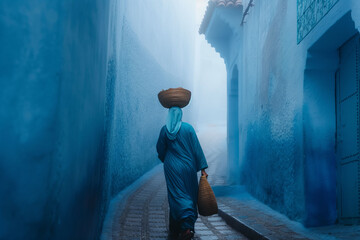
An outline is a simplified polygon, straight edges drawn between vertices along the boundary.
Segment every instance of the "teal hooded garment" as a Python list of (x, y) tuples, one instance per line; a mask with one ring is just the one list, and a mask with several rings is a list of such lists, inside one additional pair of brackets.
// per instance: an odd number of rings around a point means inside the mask
[(169, 109), (169, 111), (166, 124), (166, 129), (169, 131), (166, 131), (167, 135), (170, 140), (174, 140), (175, 139), (177, 134), (180, 129), (182, 122), (182, 112), (181, 108), (177, 107), (173, 107)]
[(177, 107), (172, 107), (169, 111), (166, 125), (162, 127), (157, 144), (157, 150), (159, 159), (164, 163), (164, 171), (167, 185), (169, 206), (170, 206), (170, 218), (180, 224), (183, 231), (188, 228), (193, 229), (195, 222), (198, 216), (197, 211), (198, 183), (197, 172), (208, 167), (204, 154), (194, 129), (189, 123), (181, 122), (182, 114), (182, 110)]

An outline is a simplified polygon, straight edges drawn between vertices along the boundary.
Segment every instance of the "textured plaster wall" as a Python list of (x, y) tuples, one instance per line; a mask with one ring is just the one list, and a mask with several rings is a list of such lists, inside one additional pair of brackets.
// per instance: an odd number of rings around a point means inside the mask
[[(297, 45), (297, 10), (296, 1), (276, 0), (278, 1), (257, 1), (255, 6), (250, 8), (250, 12), (246, 19), (246, 23), (238, 30), (232, 31), (240, 33), (233, 35), (227, 60), (228, 82), (235, 64), (239, 67), (239, 125), (240, 133), (239, 148), (241, 171), (241, 180), (252, 194), (272, 207), (293, 219), (301, 221), (306, 225), (311, 226), (330, 224), (335, 221), (336, 211), (335, 197), (336, 191), (336, 180), (334, 164), (334, 119), (330, 117), (334, 107), (334, 99), (330, 97), (332, 89), (327, 87), (331, 82), (326, 82), (326, 76), (330, 76), (333, 69), (329, 69), (319, 77), (315, 77), (317, 82), (313, 84), (311, 78), (305, 77), (305, 70), (309, 68), (316, 68), (317, 61), (325, 60), (318, 59), (312, 62), (308, 51), (328, 30), (332, 26), (350, 10), (359, 11), (355, 4), (351, 4), (347, 1), (339, 1), (332, 9), (314, 28), (301, 43)], [(339, 48), (345, 39), (337, 38), (332, 34), (324, 36), (320, 46), (324, 47), (323, 51), (330, 51), (329, 47), (324, 43), (333, 41)], [(325, 119), (319, 119), (320, 112), (329, 109), (326, 113), (329, 118), (327, 124), (318, 124)], [(320, 191), (324, 197), (314, 197), (314, 193)], [(349, 31), (339, 34), (347, 36)], [(308, 82), (304, 89), (304, 78)], [(320, 91), (324, 93), (318, 97), (310, 97), (317, 96)], [(326, 87), (313, 87), (322, 84)], [(337, 51), (332, 45), (331, 51)]]
[[(110, 35), (109, 62), (114, 70), (109, 72), (110, 84), (108, 94), (108, 103), (110, 107), (112, 116), (109, 125), (107, 140), (107, 155), (112, 176), (111, 189), (111, 197), (115, 196), (119, 191), (135, 180), (159, 162), (155, 147), (160, 129), (165, 123), (167, 110), (161, 107), (156, 94), (162, 89), (181, 86), (192, 90), (194, 56), (194, 41), (196, 32), (193, 23), (195, 16), (195, 3), (189, 0), (180, 2), (163, 0), (155, 2), (148, 0), (145, 1), (113, 1), (111, 14), (115, 17), (110, 24)], [(191, 121), (191, 105), (184, 109), (184, 121)]]
[(107, 42), (108, 4), (103, 1), (50, 1), (17, 1), (1, 1), (0, 6), (0, 49), (1, 53), (0, 62), (0, 184), (0, 239), (94, 239), (100, 233), (103, 205), (102, 194), (104, 161), (103, 142)]
[[(0, 207), (0, 239), (99, 239), (102, 224), (109, 202), (119, 191), (132, 182), (157, 163), (154, 144), (166, 114), (157, 101), (157, 92), (162, 88), (186, 84), (191, 80), (193, 59), (192, 42), (194, 35), (187, 34), (192, 18), (190, 1), (91, 1), (56, 1), (48, 2), (37, 0), (29, 2), (17, 0), (0, 2), (0, 93)], [(184, 115), (190, 115), (186, 109)]]
[(272, 2), (258, 2), (251, 10), (242, 29), (243, 42), (240, 57), (235, 60), (239, 67), (239, 101), (240, 155), (242, 170), (242, 182), (246, 184), (250, 192), (261, 200), (292, 218), (301, 219), (304, 213), (304, 193), (302, 149), (302, 76), (303, 70), (300, 66), (305, 64), (302, 54), (298, 49), (296, 42), (296, 3), (281, 0)]

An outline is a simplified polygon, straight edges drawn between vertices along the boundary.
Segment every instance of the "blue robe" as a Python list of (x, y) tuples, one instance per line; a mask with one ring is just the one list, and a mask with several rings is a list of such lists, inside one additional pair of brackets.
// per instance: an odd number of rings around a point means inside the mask
[(166, 133), (167, 129), (165, 125), (161, 130), (157, 145), (158, 158), (164, 163), (164, 171), (167, 185), (169, 206), (170, 206), (170, 218), (181, 225), (181, 231), (191, 227), (194, 231), (194, 225), (198, 216), (197, 209), (198, 187), (197, 172), (208, 167), (205, 157), (194, 129), (189, 123), (182, 122), (179, 130), (176, 135), (176, 139), (170, 140)]

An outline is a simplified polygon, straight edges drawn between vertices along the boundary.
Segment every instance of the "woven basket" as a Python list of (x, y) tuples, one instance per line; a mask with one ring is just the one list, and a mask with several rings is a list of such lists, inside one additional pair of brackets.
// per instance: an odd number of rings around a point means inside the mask
[(174, 107), (178, 107), (182, 108), (188, 105), (191, 97), (191, 93), (190, 91), (183, 88), (171, 88), (169, 89), (160, 91), (158, 95), (159, 100), (163, 107), (168, 108)]
[(204, 216), (208, 216), (219, 213), (218, 212), (218, 207), (216, 199), (214, 193), (209, 184), (205, 176), (201, 176), (199, 185), (198, 202), (198, 210), (200, 215)]

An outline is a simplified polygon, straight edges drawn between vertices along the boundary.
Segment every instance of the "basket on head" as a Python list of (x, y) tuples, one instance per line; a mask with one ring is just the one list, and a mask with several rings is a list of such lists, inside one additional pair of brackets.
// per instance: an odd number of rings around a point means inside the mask
[(218, 212), (218, 207), (214, 192), (213, 191), (210, 186), (205, 176), (201, 176), (199, 185), (198, 200), (198, 210), (200, 215), (204, 216), (208, 216), (219, 213)]
[(188, 105), (191, 97), (191, 92), (188, 90), (178, 87), (180, 88), (171, 88), (167, 90), (163, 90), (158, 93), (158, 98), (163, 107), (168, 108), (174, 107), (178, 107), (182, 108)]

